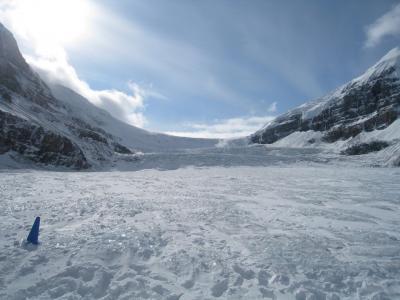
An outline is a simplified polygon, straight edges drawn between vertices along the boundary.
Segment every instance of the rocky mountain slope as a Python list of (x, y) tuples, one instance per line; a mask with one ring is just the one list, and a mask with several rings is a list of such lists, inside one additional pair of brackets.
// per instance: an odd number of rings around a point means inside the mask
[[(383, 57), (379, 62), (369, 69), (361, 76), (344, 85), (326, 96), (298, 107), (278, 117), (273, 121), (269, 123), (250, 137), (251, 143), (270, 144), (285, 146), (310, 146), (314, 144), (323, 145), (340, 145), (339, 149), (345, 154), (363, 154), (368, 152), (379, 151), (392, 145), (396, 151), (391, 154), (400, 156), (398, 144), (400, 137), (395, 131), (388, 128), (392, 126), (399, 129), (400, 101), (400, 48), (395, 48)], [(364, 143), (360, 137), (374, 137)], [(379, 141), (381, 131), (385, 141)], [(391, 135), (385, 134), (388, 130), (393, 133)], [(360, 152), (356, 147), (360, 144)], [(376, 143), (380, 143), (378, 148)]]
[(0, 23), (0, 155), (7, 155), (20, 162), (29, 161), (46, 165), (62, 166), (80, 169), (109, 164), (117, 160), (134, 160), (136, 151), (162, 151), (186, 148), (207, 147), (214, 145), (216, 141), (175, 137), (153, 133), (128, 125), (116, 119), (105, 111), (93, 105), (86, 99), (66, 87), (48, 85), (28, 65), (19, 51), (16, 41), (11, 33)]

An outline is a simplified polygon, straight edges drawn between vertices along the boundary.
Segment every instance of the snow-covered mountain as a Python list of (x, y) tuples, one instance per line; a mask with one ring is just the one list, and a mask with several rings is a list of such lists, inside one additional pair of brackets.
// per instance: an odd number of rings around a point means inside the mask
[(139, 151), (170, 151), (179, 149), (209, 147), (215, 144), (215, 140), (196, 139), (175, 137), (146, 131), (126, 124), (114, 118), (107, 112), (93, 105), (86, 99), (68, 88), (58, 85), (47, 84), (28, 65), (19, 51), (16, 41), (11, 33), (0, 22), (0, 155), (7, 155), (18, 161), (24, 161), (28, 160), (43, 164), (69, 167), (81, 169), (108, 164), (113, 161), (135, 159), (135, 153)]
[(338, 150), (343, 154), (361, 154), (381, 151), (389, 164), (399, 164), (400, 158), (400, 48), (395, 48), (384, 56), (381, 60), (359, 77), (340, 87), (328, 95), (300, 106), (278, 117), (250, 136), (251, 143), (269, 144), (286, 147), (326, 147)]

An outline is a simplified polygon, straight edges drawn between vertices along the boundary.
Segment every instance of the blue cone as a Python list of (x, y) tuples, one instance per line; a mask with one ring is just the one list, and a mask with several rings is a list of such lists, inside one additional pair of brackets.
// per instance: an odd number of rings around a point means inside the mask
[(39, 243), (38, 239), (39, 235), (40, 219), (40, 217), (36, 217), (36, 218), (29, 234), (27, 238), (27, 240), (30, 244), (31, 243), (35, 245), (38, 245)]

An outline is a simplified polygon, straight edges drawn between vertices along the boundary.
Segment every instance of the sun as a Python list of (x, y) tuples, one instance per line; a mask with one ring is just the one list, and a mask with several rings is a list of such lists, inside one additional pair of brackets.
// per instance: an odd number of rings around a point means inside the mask
[(88, 30), (88, 21), (91, 12), (88, 0), (15, 0), (13, 7), (12, 20), (13, 24), (19, 29), (17, 30), (28, 38), (34, 38), (35, 41), (49, 45), (64, 45), (75, 42)]

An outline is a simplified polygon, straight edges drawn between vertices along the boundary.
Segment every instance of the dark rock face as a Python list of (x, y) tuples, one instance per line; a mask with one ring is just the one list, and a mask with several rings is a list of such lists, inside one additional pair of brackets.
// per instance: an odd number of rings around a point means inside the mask
[[(356, 136), (363, 131), (370, 131), (384, 129), (392, 123), (399, 117), (400, 111), (400, 81), (398, 77), (398, 72), (395, 67), (389, 67), (377, 75), (370, 78), (365, 82), (361, 82), (353, 81), (341, 88), (340, 92), (327, 97), (327, 105), (316, 114), (311, 117), (304, 116), (304, 108), (300, 107), (290, 112), (279, 117), (268, 126), (252, 135), (250, 139), (252, 143), (270, 144), (297, 131), (306, 131), (311, 130), (325, 132), (323, 141), (330, 143), (340, 140), (344, 140)], [(318, 101), (313, 104), (318, 106)]]
[(105, 144), (107, 144), (107, 139), (105, 138), (100, 134), (94, 131), (85, 129), (77, 129), (79, 137), (99, 142)]
[(48, 165), (54, 165), (70, 167), (77, 169), (86, 169), (90, 166), (80, 148), (69, 139), (65, 137), (46, 130), (39, 126), (37, 126), (13, 115), (0, 111), (0, 154), (10, 151), (13, 151), (32, 161)]
[(121, 154), (133, 154), (133, 152), (131, 150), (124, 146), (118, 143), (115, 143), (114, 146), (114, 151)]
[[(351, 89), (341, 102), (337, 103), (331, 108), (337, 112), (336, 117), (321, 118), (320, 124), (329, 130), (323, 139), (327, 142), (334, 142), (340, 139), (345, 139), (356, 136), (363, 131), (372, 131), (386, 128), (398, 118), (400, 103), (400, 84), (387, 79), (377, 79), (372, 86), (368, 85)], [(318, 127), (311, 125), (309, 129), (316, 130), (321, 129), (321, 125)]]
[(279, 117), (275, 120), (279, 125), (269, 127), (262, 131), (253, 134), (250, 138), (252, 143), (266, 144), (270, 144), (281, 139), (302, 128), (307, 131), (302, 124), (301, 118), (301, 114), (295, 114), (295, 115)]
[(352, 146), (341, 152), (342, 155), (360, 155), (379, 151), (389, 146), (390, 144), (384, 141), (372, 141), (374, 142), (367, 143), (363, 143), (355, 145)]

